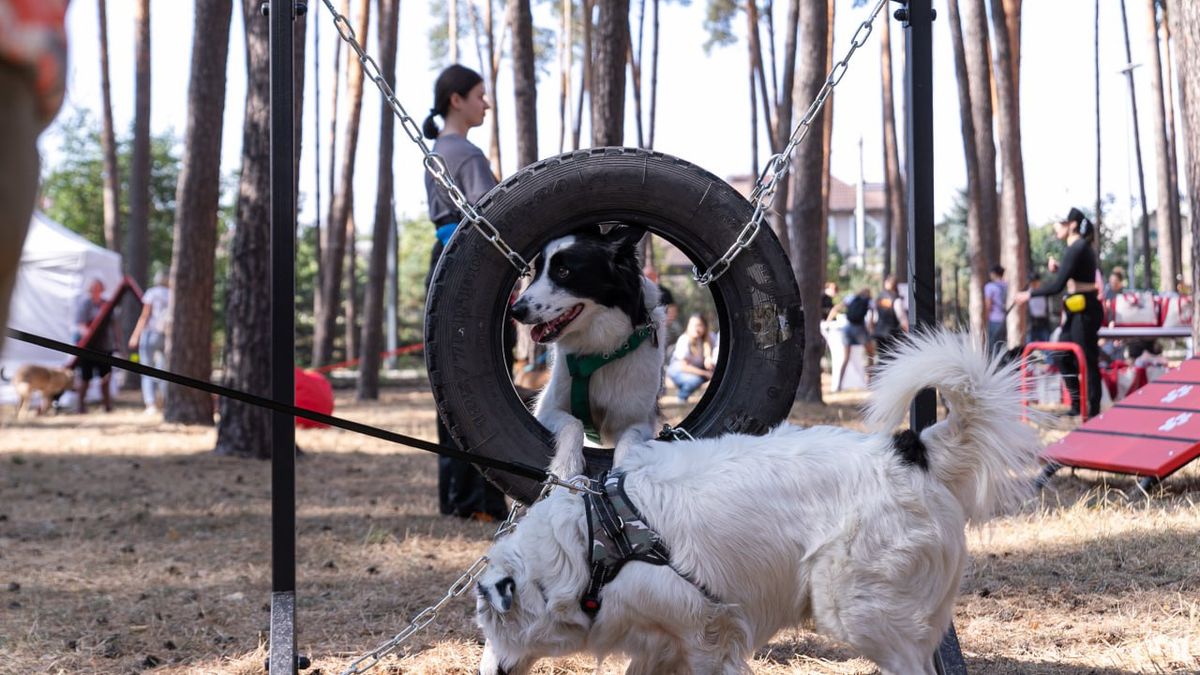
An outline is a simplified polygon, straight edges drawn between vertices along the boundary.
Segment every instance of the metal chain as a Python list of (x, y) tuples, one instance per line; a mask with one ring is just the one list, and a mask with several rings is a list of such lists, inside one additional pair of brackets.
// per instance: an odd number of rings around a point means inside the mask
[(703, 273), (693, 266), (693, 278), (700, 286), (707, 286), (729, 270), (734, 259), (752, 243), (764, 223), (779, 182), (789, 172), (791, 156), (795, 149), (808, 135), (812, 121), (824, 106), (827, 99), (846, 73), (850, 59), (860, 47), (864, 46), (873, 29), (873, 22), (889, 0), (878, 0), (867, 19), (860, 24), (844, 57), (833, 66), (818, 94), (799, 123), (794, 129), (784, 150), (770, 158), (748, 199), (755, 207), (753, 214), (729, 249)]
[[(488, 558), (482, 555), (451, 585), (444, 596), (435, 604), (424, 609), (415, 616), (404, 629), (387, 641), (350, 664), (340, 675), (360, 675), (378, 664), (383, 658), (400, 648), (406, 641), (432, 623), (447, 603), (467, 592), (487, 568)], [(538, 496), (529, 506), (542, 500), (554, 487), (562, 487), (574, 492), (600, 493), (591, 488), (589, 478), (578, 476), (569, 480), (563, 480), (549, 473)], [(519, 515), (528, 508), (514, 500), (508, 516), (500, 525), (493, 536), (493, 541), (499, 540), (514, 529)]]
[(383, 76), (377, 63), (360, 45), (348, 19), (334, 8), (331, 0), (322, 0), (332, 16), (339, 35), (355, 53), (362, 66), (364, 75), (376, 85), (384, 99), (398, 119), (402, 128), (424, 156), (423, 165), (430, 174), (445, 190), (449, 198), (462, 214), (464, 222), (472, 226), (516, 268), (520, 276), (528, 275), (531, 265), (518, 253), (504, 241), (499, 232), (467, 199), (450, 174), (443, 158), (430, 150), (416, 121), (408, 114)]

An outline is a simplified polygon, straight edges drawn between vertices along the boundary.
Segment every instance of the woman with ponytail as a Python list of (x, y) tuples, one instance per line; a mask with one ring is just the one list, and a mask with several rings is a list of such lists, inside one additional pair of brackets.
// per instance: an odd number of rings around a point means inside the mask
[[(1078, 208), (1071, 208), (1066, 218), (1054, 225), (1055, 237), (1066, 242), (1067, 246), (1054, 279), (1038, 288), (1017, 293), (1013, 299), (1018, 304), (1027, 302), (1031, 297), (1055, 295), (1066, 291), (1062, 306), (1066, 317), (1062, 332), (1063, 337), (1079, 345), (1084, 353), (1086, 366), (1087, 416), (1099, 415), (1101, 398), (1098, 358), (1098, 332), (1103, 320), (1103, 311), (1097, 291), (1097, 257), (1091, 243), (1095, 235), (1095, 227)], [(1079, 374), (1076, 359), (1068, 357), (1061, 359), (1061, 369), (1071, 397), (1071, 416), (1080, 414)]]
[[(423, 135), (434, 142), (431, 150), (442, 158), (451, 176), (469, 203), (475, 203), (497, 184), (484, 152), (467, 140), (468, 130), (482, 125), (490, 105), (485, 96), (482, 77), (472, 69), (456, 64), (445, 68), (437, 78), (434, 89), (434, 104), (422, 127)], [(483, 520), (503, 520), (508, 516), (503, 494), (483, 478), (473, 465), (465, 461), (439, 457), (439, 505), (441, 514)], [(462, 215), (441, 186), (427, 171), (424, 178), (430, 218), (436, 230), (437, 238), (433, 245), (430, 267), (426, 280), (427, 289), (442, 250), (460, 223)], [(454, 441), (439, 417), (437, 423), (439, 444), (454, 447)], [(443, 120), (440, 128), (435, 120), (439, 117)]]

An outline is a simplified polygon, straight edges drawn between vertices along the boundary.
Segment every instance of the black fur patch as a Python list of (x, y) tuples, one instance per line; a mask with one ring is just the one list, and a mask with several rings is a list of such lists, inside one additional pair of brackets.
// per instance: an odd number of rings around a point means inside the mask
[(557, 252), (548, 260), (539, 259), (536, 268), (535, 279), (547, 273), (554, 284), (577, 297), (591, 299), (602, 305), (619, 309), (628, 314), (634, 327), (645, 324), (649, 319), (642, 293), (641, 269), (638, 263), (636, 245), (646, 231), (633, 227), (619, 227), (605, 235), (592, 228), (575, 233), (576, 241), (571, 245)]
[(910, 429), (906, 429), (893, 435), (893, 446), (896, 453), (904, 463), (916, 466), (926, 471), (928, 470), (927, 448), (921, 440), (918, 434)]

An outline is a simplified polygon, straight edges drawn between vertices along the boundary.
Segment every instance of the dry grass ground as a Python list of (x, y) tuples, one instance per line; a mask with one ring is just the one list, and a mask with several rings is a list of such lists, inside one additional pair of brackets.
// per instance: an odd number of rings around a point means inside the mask
[[(212, 455), (213, 430), (175, 427), (144, 415), (129, 401), (115, 413), (37, 419), (0, 429), (0, 673), (260, 673), (269, 619), (269, 465)], [(963, 585), (955, 623), (971, 673), (1043, 673), (1049, 675), (1200, 672), (1200, 475), (1194, 467), (1173, 478), (1151, 500), (1126, 501), (1096, 474), (1062, 472), (1040, 503), (969, 536), (975, 560)], [(407, 618), (438, 599), (451, 582), (486, 549), (492, 527), (436, 516), (434, 457), (338, 431), (300, 431), (304, 456), (298, 464), (299, 646), (323, 675), (339, 672), (354, 654), (366, 651), (399, 630)], [(470, 600), (458, 600), (398, 658), (388, 658), (381, 673), (472, 673), (480, 650)], [(838, 645), (808, 633), (791, 631), (779, 635), (755, 658), (755, 673), (870, 673), (873, 668)], [(339, 414), (431, 439), (433, 418), (429, 394), (416, 386), (390, 390), (378, 404), (362, 405), (339, 399)], [(796, 422), (857, 424), (858, 395), (842, 394), (824, 408), (796, 406)], [(538, 673), (590, 672), (595, 664), (585, 659), (546, 661)], [(605, 672), (619, 672), (619, 663), (609, 662)]]

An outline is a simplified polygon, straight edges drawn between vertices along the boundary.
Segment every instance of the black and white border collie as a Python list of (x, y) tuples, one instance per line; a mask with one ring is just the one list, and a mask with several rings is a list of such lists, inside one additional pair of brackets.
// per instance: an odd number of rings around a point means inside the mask
[(584, 473), (584, 423), (571, 412), (571, 378), (566, 361), (567, 355), (585, 356), (611, 354), (619, 350), (638, 329), (649, 326), (649, 334), (632, 351), (601, 366), (589, 379), (590, 410), (603, 447), (615, 447), (614, 465), (619, 464), (629, 445), (653, 438), (658, 420), (658, 397), (661, 390), (666, 338), (665, 311), (659, 304), (659, 287), (642, 275), (636, 248), (645, 230), (620, 225), (603, 234), (597, 227), (556, 239), (546, 245), (536, 263), (535, 279), (512, 306), (512, 317), (532, 327), (531, 337), (538, 343), (551, 344), (551, 376), (535, 407), (535, 417), (556, 436), (556, 451), (549, 470), (563, 479)]

